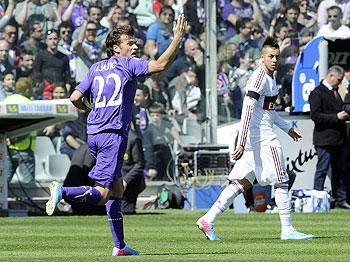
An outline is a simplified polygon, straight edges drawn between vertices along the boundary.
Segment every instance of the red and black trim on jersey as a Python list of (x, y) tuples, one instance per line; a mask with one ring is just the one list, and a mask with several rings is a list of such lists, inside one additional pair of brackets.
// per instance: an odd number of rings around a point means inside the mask
[(249, 128), (252, 115), (253, 110), (253, 106), (248, 104), (245, 108), (245, 115), (243, 123), (242, 132), (240, 139), (239, 144), (240, 145), (244, 146), (246, 143), (247, 136)]
[(259, 89), (259, 87), (260, 87), (262, 83), (266, 73), (264, 69), (262, 68), (261, 68), (255, 81), (254, 85), (254, 89)]
[[(275, 96), (265, 96), (264, 99), (263, 105), (263, 109), (268, 110), (274, 110), (276, 106), (277, 95)], [(257, 92), (252, 91), (248, 91), (246, 95), (256, 100), (257, 100), (261, 97), (260, 96)]]

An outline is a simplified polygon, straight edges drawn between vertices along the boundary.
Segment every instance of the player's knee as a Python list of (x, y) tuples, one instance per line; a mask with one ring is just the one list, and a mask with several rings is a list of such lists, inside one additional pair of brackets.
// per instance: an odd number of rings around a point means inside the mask
[(109, 199), (109, 198), (111, 195), (111, 191), (108, 189), (101, 186), (96, 185), (98, 186), (94, 187), (99, 191), (101, 195), (101, 199), (99, 203), (99, 205), (105, 205)]
[(238, 179), (230, 180), (230, 184), (238, 183), (243, 187), (243, 191), (249, 190), (252, 186), (252, 184), (247, 179), (243, 178), (244, 179)]

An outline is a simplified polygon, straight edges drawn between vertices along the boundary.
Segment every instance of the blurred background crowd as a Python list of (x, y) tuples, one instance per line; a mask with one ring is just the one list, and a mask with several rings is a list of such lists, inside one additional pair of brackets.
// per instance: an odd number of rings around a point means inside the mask
[[(190, 137), (195, 141), (200, 134), (196, 133), (205, 121), (205, 67), (204, 63), (205, 41), (205, 21), (204, 0), (12, 0), (0, 0), (0, 101), (14, 94), (20, 95), (32, 100), (46, 100), (68, 98), (75, 86), (81, 82), (92, 64), (106, 57), (105, 39), (114, 26), (132, 25), (136, 31), (137, 44), (139, 48), (138, 57), (145, 59), (157, 59), (172, 41), (172, 23), (183, 12), (188, 20), (187, 32), (180, 49), (171, 67), (165, 72), (140, 81), (136, 94), (133, 116), (133, 129), (141, 138), (145, 161), (144, 167), (146, 178), (153, 180), (168, 180), (172, 170), (170, 162), (174, 155), (173, 141), (179, 148), (187, 142), (182, 135), (186, 132), (186, 125), (193, 122), (195, 132)], [(259, 62), (260, 48), (266, 36), (270, 35), (278, 40), (281, 50), (281, 62), (277, 74), (277, 84), (281, 86), (277, 110), (289, 111), (291, 106), (292, 76), (298, 56), (308, 42), (317, 36), (325, 36), (329, 38), (350, 38), (350, 1), (343, 0), (217, 0), (217, 76), (218, 120), (221, 124), (240, 118), (245, 87), (246, 82)], [(76, 150), (86, 143), (86, 112), (79, 112), (78, 120), (47, 127), (36, 134), (50, 137), (61, 153), (67, 154), (71, 159)], [(10, 141), (13, 145), (19, 141)], [(20, 150), (18, 146), (13, 150)]]

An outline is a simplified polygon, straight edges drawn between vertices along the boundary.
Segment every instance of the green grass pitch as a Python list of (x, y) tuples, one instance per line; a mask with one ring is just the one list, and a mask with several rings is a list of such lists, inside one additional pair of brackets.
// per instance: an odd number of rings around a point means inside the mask
[(226, 211), (218, 220), (216, 224), (216, 231), (223, 241), (208, 241), (195, 225), (196, 221), (205, 211), (171, 210), (157, 210), (146, 213), (141, 212), (137, 215), (124, 216), (126, 240), (130, 246), (141, 251), (141, 257), (111, 257), (113, 243), (109, 230), (107, 218), (103, 216), (92, 216), (88, 217), (68, 216), (9, 218), (0, 218), (0, 261), (85, 261), (145, 261), (296, 261), (301, 262), (318, 261), (350, 261), (350, 211), (337, 209), (327, 213), (303, 214), (298, 213), (293, 215), (294, 226), (301, 231), (317, 235), (316, 239), (305, 241), (283, 241), (279, 240), (280, 227), (278, 215), (261, 213), (245, 214), (237, 215), (231, 210)]

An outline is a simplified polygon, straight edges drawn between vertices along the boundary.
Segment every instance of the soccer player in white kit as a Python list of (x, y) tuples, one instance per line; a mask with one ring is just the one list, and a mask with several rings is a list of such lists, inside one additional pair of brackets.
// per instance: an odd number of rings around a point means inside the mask
[(304, 240), (314, 238), (314, 236), (302, 233), (295, 230), (291, 222), (291, 210), (290, 199), (288, 193), (288, 175), (286, 172), (283, 154), (280, 142), (273, 130), (274, 123), (293, 139), (298, 142), (302, 137), (299, 132), (290, 126), (287, 122), (283, 120), (275, 110), (275, 103), (279, 91), (274, 74), (276, 70), (280, 53), (277, 41), (268, 37), (263, 44), (261, 56), (262, 63), (253, 73), (247, 82), (246, 93), (243, 103), (243, 108), (238, 139), (238, 143), (231, 157), (237, 161), (228, 178), (230, 183), (223, 191), (220, 195), (217, 200), (204, 216), (198, 219), (196, 224), (209, 240), (221, 240), (216, 234), (213, 225), (217, 217), (233, 203), (233, 199), (245, 190), (249, 189), (252, 185), (255, 177), (260, 185), (273, 185), (275, 189), (275, 198), (281, 222), (281, 240)]

